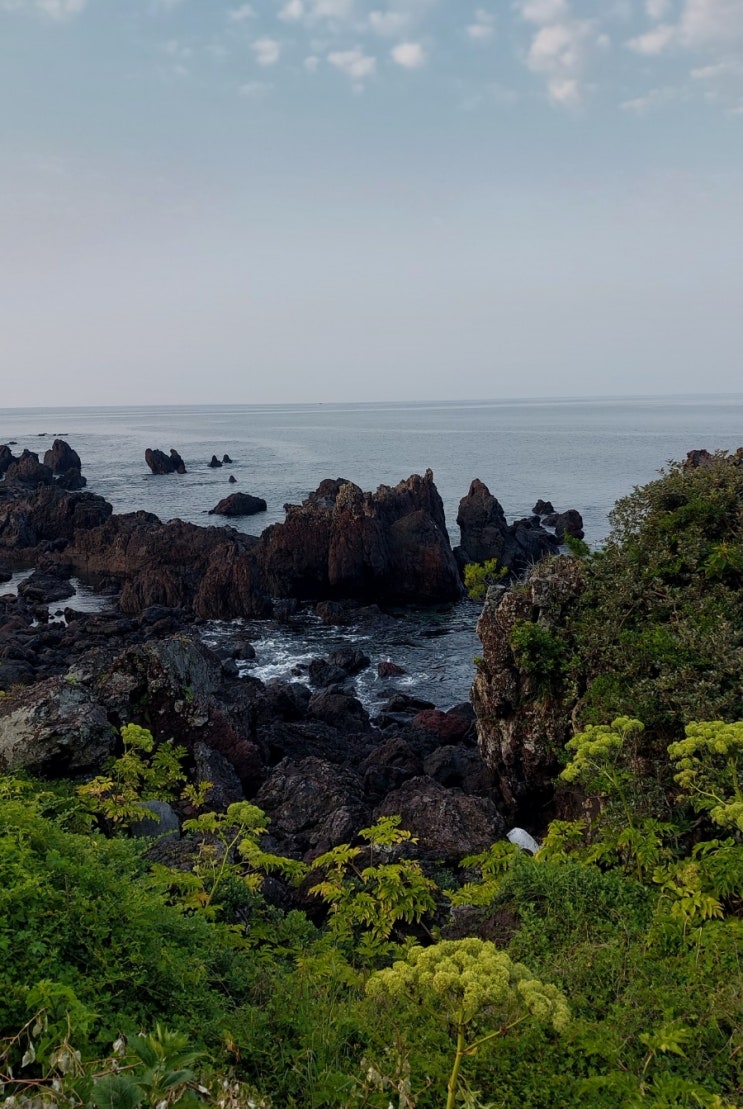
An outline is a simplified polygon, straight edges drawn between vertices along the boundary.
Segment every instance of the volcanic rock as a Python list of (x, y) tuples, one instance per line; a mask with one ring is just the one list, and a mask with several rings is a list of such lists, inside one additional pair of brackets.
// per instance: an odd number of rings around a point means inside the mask
[(207, 465), (211, 468), (221, 468), (223, 464), (213, 453), (211, 460)]
[(502, 507), (483, 482), (474, 478), (467, 495), (460, 502), (457, 520), (461, 535), (461, 542), (455, 553), (461, 568), (468, 563), (480, 563), (494, 559), (503, 567), (516, 574), (548, 553), (556, 553), (560, 545), (554, 537), (531, 519), (521, 519), (509, 525)]
[(209, 513), (230, 517), (248, 516), (268, 510), (265, 499), (242, 493), (233, 493), (219, 502)]
[(580, 539), (584, 539), (583, 520), (579, 511), (574, 508), (561, 513), (553, 513), (545, 517), (542, 522), (546, 526), (553, 527), (559, 541), (563, 542), (565, 534)]
[(186, 473), (185, 463), (180, 455), (175, 449), (171, 448), (169, 456), (159, 449), (155, 449), (147, 448), (145, 455), (145, 460), (152, 473), (160, 475), (173, 473), (184, 474)]
[(277, 597), (293, 596), (302, 599), (354, 598), (392, 603), (427, 602), (456, 599), (461, 595), (462, 587), (446, 530), (442, 503), (429, 469), (423, 477), (415, 475), (393, 488), (381, 485), (375, 494), (364, 493), (356, 486), (341, 479), (327, 479), (299, 506), (286, 506), (287, 519), (266, 529), (260, 539), (257, 555), (266, 591)]
[(468, 796), (456, 789), (448, 789), (430, 777), (423, 776), (407, 780), (399, 789), (390, 793), (374, 812), (375, 817), (399, 814), (402, 818), (401, 826), (414, 834), (418, 838), (417, 852), (421, 857), (450, 864), (457, 863), (466, 855), (483, 851), (503, 835), (505, 824), (494, 802), (488, 798)]

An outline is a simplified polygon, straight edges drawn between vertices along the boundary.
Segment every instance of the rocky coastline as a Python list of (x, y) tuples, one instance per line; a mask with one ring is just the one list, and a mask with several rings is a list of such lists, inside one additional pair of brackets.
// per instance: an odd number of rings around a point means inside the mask
[[(269, 526), (258, 539), (227, 527), (203, 527), (142, 512), (116, 515), (107, 501), (86, 489), (78, 454), (60, 439), (44, 457), (0, 445), (0, 582), (19, 569), (32, 570), (14, 593), (0, 596), (0, 771), (80, 778), (97, 773), (117, 748), (119, 727), (130, 722), (149, 727), (158, 742), (175, 739), (186, 747), (190, 778), (213, 783), (209, 803), (216, 809), (248, 797), (270, 816), (273, 849), (308, 861), (381, 815), (397, 813), (418, 838), (419, 856), (450, 864), (500, 838), (527, 798), (542, 804), (548, 763), (512, 754), (530, 746), (523, 736), (511, 736), (513, 751), (484, 737), (483, 722), (501, 697), (504, 721), (518, 699), (502, 693), (513, 686), (513, 673), (486, 690), (479, 670), (472, 704), (441, 707), (410, 694), (393, 693), (372, 719), (349, 684), (359, 668), (396, 666), (348, 649), (314, 660), (302, 681), (270, 681), (240, 675), (236, 661), (252, 648), (238, 638), (213, 652), (200, 638), (204, 621), (290, 618), (301, 607), (311, 607), (327, 624), (342, 623), (350, 611), (381, 619), (380, 606), (455, 602), (463, 595), (462, 570), (467, 563), (497, 559), (512, 577), (559, 548), (563, 532), (580, 535), (580, 515), (573, 510), (551, 520), (552, 505), (538, 501), (534, 516), (509, 524), (498, 500), (475, 478), (459, 507), (460, 544), (452, 550), (441, 501), (430, 470), (370, 494), (343, 478), (327, 479), (299, 505), (285, 505), (285, 522)], [(87, 583), (111, 598), (106, 611), (85, 614), (64, 603), (74, 596), (73, 577)], [(490, 656), (496, 622), (492, 597), (481, 619), (481, 637)], [(176, 474), (183, 462), (179, 454), (148, 451), (148, 462)]]

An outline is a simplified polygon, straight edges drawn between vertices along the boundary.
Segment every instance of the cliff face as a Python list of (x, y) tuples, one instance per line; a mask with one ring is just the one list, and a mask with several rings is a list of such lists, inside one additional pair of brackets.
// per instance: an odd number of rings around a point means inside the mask
[(507, 591), (490, 589), (476, 629), (483, 645), (483, 659), (478, 663), (471, 699), (477, 718), (478, 739), (483, 759), (495, 777), (512, 820), (532, 825), (541, 824), (548, 814), (543, 810), (552, 798), (554, 778), (560, 769), (558, 755), (572, 734), (572, 712), (576, 700), (559, 665), (564, 646), (565, 620), (583, 590), (580, 560), (560, 556), (535, 566), (524, 583)]

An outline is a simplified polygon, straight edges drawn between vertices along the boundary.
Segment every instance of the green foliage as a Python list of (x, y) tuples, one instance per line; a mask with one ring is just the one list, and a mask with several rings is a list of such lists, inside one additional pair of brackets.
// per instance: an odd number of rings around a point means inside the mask
[[(356, 955), (362, 962), (372, 962), (395, 949), (389, 942), (399, 923), (420, 923), (436, 906), (436, 884), (424, 874), (419, 863), (408, 858), (391, 858), (393, 850), (414, 839), (410, 832), (400, 828), (400, 816), (387, 816), (379, 819), (374, 826), (361, 830), (358, 835), (368, 846), (341, 845), (315, 859), (312, 867), (325, 873), (324, 880), (313, 885), (311, 891), (331, 906), (330, 929), (336, 942), (345, 945), (353, 942)], [(368, 866), (363, 866), (363, 856), (368, 855)]]
[(121, 727), (123, 754), (111, 763), (107, 774), (98, 776), (78, 789), (79, 795), (90, 812), (100, 816), (112, 827), (124, 827), (145, 816), (153, 815), (141, 802), (148, 800), (171, 800), (186, 776), (182, 768), (182, 761), (186, 753), (184, 747), (174, 747), (171, 742), (159, 744), (156, 749), (151, 731), (134, 724)]
[(743, 687), (739, 679), (743, 650), (743, 467), (738, 456), (719, 452), (704, 467), (673, 463), (661, 477), (619, 501), (612, 515), (613, 530), (603, 555), (587, 560), (584, 570), (586, 588), (569, 618), (565, 637), (573, 645), (569, 668), (580, 697), (576, 713), (579, 725), (598, 724), (622, 715), (638, 717), (646, 724), (648, 744), (659, 754), (686, 721), (718, 718), (728, 720), (743, 719)]
[(509, 643), (519, 667), (532, 679), (538, 692), (545, 696), (555, 691), (563, 678), (566, 659), (564, 643), (549, 630), (531, 621), (516, 621), (509, 636)]
[(733, 828), (743, 833), (743, 722), (727, 724), (722, 721), (689, 723), (685, 728), (686, 739), (669, 745), (668, 752), (676, 767), (674, 778), (697, 811), (708, 812), (713, 823), (724, 828)]
[(469, 563), (464, 566), (464, 582), (469, 598), (476, 601), (484, 599), (488, 588), (503, 581), (508, 575), (508, 569), (504, 566), (499, 566), (498, 561), (494, 558), (481, 563)]
[(238, 802), (229, 806), (226, 813), (208, 812), (183, 822), (183, 830), (198, 837), (198, 850), (190, 871), (190, 879), (180, 881), (181, 894), (180, 901), (185, 910), (201, 911), (211, 916), (217, 913), (221, 897), (238, 883), (243, 884), (248, 893), (256, 893), (260, 890), (264, 877), (271, 873), (277, 873), (297, 885), (307, 873), (308, 867), (299, 861), (267, 852), (260, 846), (260, 837), (266, 832), (269, 821), (262, 810), (248, 802)]
[[(371, 998), (411, 998), (428, 1007), (453, 1031), (456, 1043), (452, 1067), (447, 1085), (446, 1109), (453, 1109), (457, 1098), (462, 1062), (495, 1038), (504, 1035), (528, 1016), (551, 1025), (556, 1032), (564, 1032), (570, 1019), (567, 1001), (556, 987), (541, 982), (521, 964), (515, 963), (491, 942), (471, 938), (458, 941), (443, 941), (428, 948), (412, 947), (405, 960), (398, 961), (390, 968), (377, 972), (367, 981), (366, 990)], [(490, 1025), (489, 1031), (483, 1031), (483, 1025)]]

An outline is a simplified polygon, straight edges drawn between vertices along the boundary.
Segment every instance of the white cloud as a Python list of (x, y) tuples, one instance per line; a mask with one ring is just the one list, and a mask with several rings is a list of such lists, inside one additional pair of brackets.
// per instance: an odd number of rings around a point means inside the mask
[(733, 46), (743, 43), (743, 2), (739, 0), (686, 0), (679, 19), (676, 23), (662, 23), (644, 34), (630, 40), (627, 45), (635, 52), (649, 56), (659, 55), (670, 47), (678, 47), (693, 50), (703, 49), (716, 46), (728, 50)]
[(305, 14), (305, 8), (303, 0), (289, 0), (278, 13), (278, 18), (285, 22), (297, 22), (301, 20)]
[(474, 21), (466, 27), (467, 33), (471, 40), (478, 42), (486, 42), (490, 40), (494, 34), (495, 24), (495, 18), (493, 14), (481, 8), (476, 11)]
[(645, 5), (645, 9), (647, 14), (650, 19), (658, 21), (662, 20), (664, 17), (670, 13), (672, 7), (671, 0), (646, 0)]
[(273, 65), (278, 61), (281, 53), (281, 43), (274, 39), (265, 37), (255, 40), (252, 44), (252, 49), (255, 55), (258, 64), (265, 67)]
[(679, 95), (679, 90), (673, 87), (652, 88), (646, 95), (622, 102), (619, 107), (625, 111), (629, 111), (639, 115), (644, 115), (653, 110), (661, 107), (673, 100), (678, 99)]
[(353, 80), (361, 81), (373, 75), (376, 70), (376, 57), (365, 55), (359, 47), (350, 50), (331, 52), (328, 56), (328, 62)]
[(55, 21), (61, 22), (80, 14), (85, 8), (86, 0), (36, 0), (36, 7), (45, 15)]
[(262, 99), (272, 91), (273, 85), (266, 82), (256, 81), (252, 81), (242, 84), (239, 88), (240, 95), (250, 99)]
[(417, 42), (403, 42), (396, 45), (390, 52), (393, 59), (399, 66), (409, 69), (417, 69), (422, 67), (426, 61), (426, 56), (422, 45)]
[(628, 45), (634, 52), (649, 56), (654, 56), (660, 54), (671, 44), (678, 39), (678, 28), (668, 24), (660, 24), (655, 28), (628, 41)]
[(256, 12), (250, 3), (244, 3), (237, 8), (231, 9), (228, 13), (228, 17), (229, 21), (239, 23), (256, 17)]
[(608, 37), (603, 34), (597, 34), (591, 21), (570, 21), (542, 25), (534, 35), (527, 54), (527, 65), (532, 71), (545, 77), (549, 96), (553, 103), (564, 106), (576, 106), (583, 96), (581, 83), (584, 69), (591, 51), (608, 46)]
[(163, 52), (172, 58), (182, 61), (186, 61), (191, 58), (193, 52), (191, 48), (183, 44), (179, 40), (173, 39), (164, 43), (162, 47)]
[(312, 74), (316, 73), (319, 67), (320, 59), (315, 55), (311, 55), (306, 57), (303, 63), (305, 69)]
[(566, 0), (523, 0), (521, 7), (522, 17), (529, 22), (541, 25), (553, 23), (566, 19), (568, 15), (568, 6)]
[(710, 80), (715, 79), (731, 71), (731, 66), (726, 63), (722, 62), (692, 69), (690, 73), (691, 78), (695, 80)]
[(395, 36), (404, 31), (410, 23), (410, 14), (402, 11), (386, 11), (373, 10), (368, 17), (370, 29), (381, 36)]
[(354, 14), (354, 0), (310, 0), (310, 6), (308, 12), (309, 17), (314, 20), (327, 20), (331, 22), (344, 22), (350, 20)]

